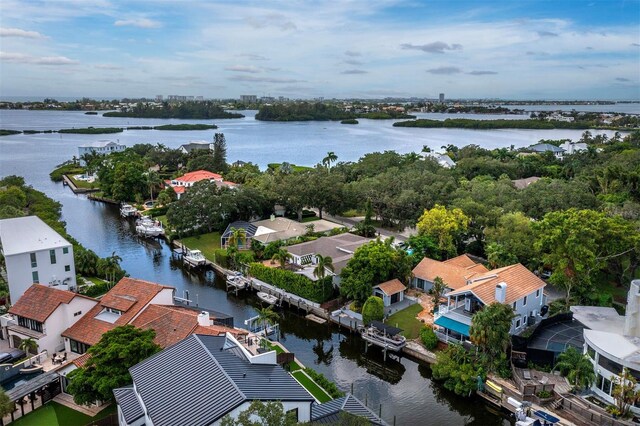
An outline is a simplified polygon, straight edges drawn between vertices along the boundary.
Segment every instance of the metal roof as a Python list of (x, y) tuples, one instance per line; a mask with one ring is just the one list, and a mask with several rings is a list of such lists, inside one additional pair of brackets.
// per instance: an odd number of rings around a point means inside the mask
[(371, 424), (385, 426), (388, 424), (379, 417), (352, 394), (347, 395), (322, 404), (312, 404), (311, 418), (313, 423), (326, 424), (336, 424), (340, 419), (340, 413), (346, 412), (356, 416), (366, 418)]
[(156, 426), (169, 425), (203, 425), (213, 423), (244, 402), (250, 400), (313, 401), (313, 397), (286, 372), (278, 365), (252, 364), (235, 344), (223, 336), (192, 335), (131, 368), (130, 372), (139, 396), (146, 408), (149, 416)]
[(469, 325), (459, 322), (445, 316), (441, 316), (441, 317), (437, 319), (434, 323), (439, 326), (452, 330), (468, 337), (469, 335)]
[(231, 233), (231, 228), (240, 229), (244, 229), (245, 231), (246, 238), (250, 238), (254, 236), (257, 230), (256, 226), (248, 222), (244, 221), (236, 221), (230, 224), (229, 224), (222, 235), (222, 238), (226, 238), (230, 236), (232, 232)]
[(141, 406), (136, 396), (132, 386), (126, 386), (128, 387), (118, 388), (113, 390), (116, 401), (122, 411), (122, 412), (127, 424), (130, 424), (144, 415), (144, 411)]
[(391, 336), (394, 336), (398, 334), (402, 331), (404, 331), (402, 329), (385, 324), (379, 321), (372, 321), (371, 320), (370, 325), (376, 328), (381, 331), (383, 331), (387, 334)]
[(4, 256), (8, 256), (18, 254), (30, 252), (34, 252), (62, 247), (71, 247), (70, 243), (50, 227), (37, 216), (27, 216), (0, 220), (0, 239)]
[(55, 372), (48, 372), (37, 376), (31, 380), (16, 386), (13, 389), (6, 391), (6, 394), (10, 400), (14, 401), (22, 397), (40, 389), (40, 388), (58, 380), (59, 380), (59, 374)]

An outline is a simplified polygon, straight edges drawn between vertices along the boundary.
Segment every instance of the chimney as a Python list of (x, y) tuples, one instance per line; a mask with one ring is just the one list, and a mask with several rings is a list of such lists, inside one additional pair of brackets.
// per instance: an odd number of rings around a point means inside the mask
[(273, 214), (270, 215), (270, 220), (271, 222), (275, 221), (275, 215)]
[(496, 285), (495, 294), (495, 298), (497, 302), (501, 303), (505, 303), (506, 297), (507, 285), (505, 282), (501, 282)]
[(198, 324), (201, 326), (210, 326), (210, 320), (209, 313), (206, 311), (201, 311), (201, 312), (198, 316)]

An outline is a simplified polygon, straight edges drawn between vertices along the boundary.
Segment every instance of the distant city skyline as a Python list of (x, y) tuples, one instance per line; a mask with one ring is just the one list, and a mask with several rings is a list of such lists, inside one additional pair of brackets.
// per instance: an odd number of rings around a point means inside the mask
[(3, 0), (0, 6), (0, 97), (88, 97), (103, 98), (140, 97), (155, 98), (156, 94), (238, 99), (242, 95), (300, 98), (358, 98), (413, 97), (438, 99), (441, 92), (449, 99), (478, 98), (522, 99), (575, 99), (640, 100), (640, 0), (584, 1), (395, 1), (303, 2), (258, 1), (252, 2), (63, 0), (50, 2), (38, 1)]

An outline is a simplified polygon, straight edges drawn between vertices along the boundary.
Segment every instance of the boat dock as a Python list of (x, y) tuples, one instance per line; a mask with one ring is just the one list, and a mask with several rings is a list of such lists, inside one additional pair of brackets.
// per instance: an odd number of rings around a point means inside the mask
[(323, 324), (327, 322), (327, 320), (319, 317), (313, 314), (309, 314), (304, 317), (309, 320), (310, 320), (319, 324)]
[(72, 179), (65, 174), (62, 175), (63, 179), (63, 186), (67, 186), (71, 189), (74, 194), (80, 194), (96, 192), (100, 191), (100, 189), (96, 188), (80, 188), (76, 186)]

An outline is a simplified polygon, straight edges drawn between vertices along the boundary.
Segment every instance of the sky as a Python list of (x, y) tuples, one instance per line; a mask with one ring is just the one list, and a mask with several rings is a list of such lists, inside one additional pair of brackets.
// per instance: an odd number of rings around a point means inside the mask
[(436, 97), (442, 92), (447, 98), (556, 99), (587, 99), (640, 100), (640, 0), (517, 0), (485, 1), (406, 0), (255, 1), (97, 0), (1, 0), (0, 5), (0, 97), (25, 96), (116, 98), (190, 95), (212, 98), (236, 98), (243, 94), (296, 98), (331, 98)]

